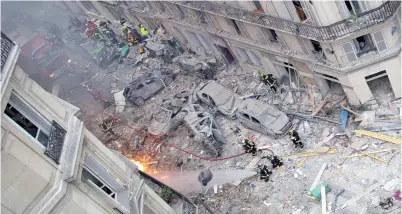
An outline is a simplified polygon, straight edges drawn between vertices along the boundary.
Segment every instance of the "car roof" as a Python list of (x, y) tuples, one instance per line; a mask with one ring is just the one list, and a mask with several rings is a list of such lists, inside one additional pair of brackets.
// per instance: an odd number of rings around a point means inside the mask
[(200, 91), (200, 93), (205, 93), (207, 94), (213, 98), (215, 102), (219, 102), (219, 100), (225, 101), (225, 98), (233, 96), (237, 97), (237, 94), (236, 94), (231, 90), (223, 86), (215, 81), (209, 81)]
[(259, 120), (263, 120), (262, 123), (270, 123), (270, 120), (275, 119), (282, 113), (280, 110), (273, 106), (258, 100), (250, 99), (246, 99), (240, 106), (238, 109), (239, 112), (249, 114), (249, 115), (254, 117)]

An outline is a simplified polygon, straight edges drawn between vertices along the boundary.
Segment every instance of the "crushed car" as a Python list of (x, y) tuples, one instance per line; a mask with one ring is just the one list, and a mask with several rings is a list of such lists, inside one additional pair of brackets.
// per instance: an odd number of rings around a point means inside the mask
[[(172, 83), (175, 79), (175, 75), (171, 75), (166, 72), (152, 72), (154, 73), (147, 73), (141, 76), (129, 84), (124, 90), (123, 94), (126, 100), (138, 106), (140, 106), (144, 104), (146, 100), (154, 95)], [(160, 73), (160, 75), (155, 74)]]
[(181, 110), (187, 114), (184, 118), (184, 122), (194, 135), (194, 140), (203, 144), (203, 146), (207, 154), (211, 155), (213, 157), (218, 157), (222, 155), (223, 146), (226, 142), (226, 140), (222, 133), (219, 129), (212, 115), (201, 106), (202, 105), (189, 103)]
[(163, 136), (177, 129), (182, 123), (187, 113), (181, 111), (182, 107), (186, 105), (189, 100), (190, 96), (190, 91), (182, 91), (174, 96), (172, 99), (163, 103), (162, 106), (158, 106), (159, 110), (153, 115), (148, 128), (149, 133), (155, 136)]
[(243, 101), (239, 99), (239, 95), (235, 93), (231, 90), (212, 80), (211, 80), (204, 84), (201, 84), (197, 91), (197, 96), (202, 102), (207, 104), (212, 107), (217, 109), (220, 113), (229, 117), (229, 119), (234, 119), (236, 116), (236, 111)]
[(288, 132), (292, 127), (292, 123), (290, 118), (286, 114), (275, 107), (261, 101), (251, 99), (247, 99), (241, 104), (237, 110), (236, 114), (237, 118), (241, 123), (245, 127), (267, 135), (271, 135), (278, 138), (288, 133)]
[(193, 55), (191, 54), (185, 53), (181, 55), (174, 58), (173, 58), (172, 62), (178, 64), (182, 70), (183, 74), (195, 75), (200, 77), (204, 79), (213, 79), (215, 74), (215, 73), (211, 67), (211, 65), (216, 65), (216, 60), (215, 63), (214, 62), (208, 63), (202, 60), (201, 60)]

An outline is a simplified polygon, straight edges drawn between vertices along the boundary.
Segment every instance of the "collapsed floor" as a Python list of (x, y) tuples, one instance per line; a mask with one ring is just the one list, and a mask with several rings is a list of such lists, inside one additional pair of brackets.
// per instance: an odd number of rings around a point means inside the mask
[[(234, 66), (221, 72), (216, 77), (218, 82), (244, 97), (256, 98), (250, 94), (260, 94), (259, 99), (270, 104), (275, 104), (284, 111), (294, 116), (293, 122), (305, 145), (304, 149), (295, 149), (288, 136), (277, 139), (246, 129), (236, 120), (229, 120), (221, 115), (216, 115), (215, 119), (228, 143), (223, 146), (222, 158), (243, 153), (243, 148), (238, 142), (245, 137), (252, 137), (258, 146), (266, 146), (283, 159), (285, 164), (273, 173), (269, 182), (261, 181), (257, 175), (244, 180), (237, 186), (230, 184), (221, 185), (207, 190), (204, 202), (217, 213), (316, 213), (320, 213), (321, 205), (319, 201), (315, 201), (308, 197), (308, 192), (323, 164), (327, 165), (319, 181), (327, 182), (331, 190), (327, 195), (327, 210), (331, 210), (335, 196), (342, 188), (346, 191), (340, 195), (336, 204), (337, 208), (347, 204), (344, 209), (339, 209), (335, 213), (346, 214), (359, 212), (374, 213), (388, 212), (399, 207), (401, 202), (394, 200), (394, 206), (387, 210), (380, 207), (379, 202), (393, 196), (399, 188), (400, 170), (400, 146), (365, 136), (359, 136), (349, 133), (345, 134), (340, 127), (340, 113), (344, 105), (345, 97), (340, 86), (335, 85), (324, 98), (315, 87), (310, 85), (295, 87), (295, 83), (288, 84), (279, 96), (273, 96), (268, 93), (261, 93), (260, 86), (253, 75)], [(256, 171), (256, 165), (248, 166), (255, 157), (244, 155), (221, 161), (206, 161), (169, 146), (156, 139), (147, 137), (133, 130), (142, 130), (144, 134), (159, 104), (178, 93), (202, 82), (197, 76), (180, 75), (173, 83), (150, 99), (142, 107), (137, 107), (127, 101), (123, 111), (115, 115), (122, 121), (112, 120), (106, 115), (114, 115), (115, 105), (111, 106), (95, 118), (86, 121), (87, 126), (107, 147), (118, 151), (130, 159), (140, 162), (145, 172), (156, 175), (162, 171), (188, 171), (209, 169), (214, 170), (242, 169)], [(380, 88), (375, 93), (380, 99), (375, 107), (375, 118), (364, 119), (364, 127), (358, 127), (361, 120), (354, 121), (358, 116), (349, 113), (347, 129), (351, 131), (366, 128), (370, 131), (387, 124), (394, 128), (401, 125), (393, 119), (396, 115), (399, 122), (400, 102), (391, 102), (392, 96), (382, 96)], [(186, 127), (182, 125), (175, 131), (164, 136), (163, 140), (176, 147), (200, 156), (209, 157), (200, 143), (195, 143), (192, 135)], [(127, 69), (110, 77), (106, 87), (112, 94), (121, 90), (143, 69)], [(111, 129), (103, 132), (98, 125), (98, 118), (109, 119)], [(384, 184), (364, 195), (354, 203), (347, 202), (378, 183)], [(372, 106), (363, 106), (354, 110), (363, 115), (373, 115), (368, 113)], [(395, 138), (400, 138), (400, 131), (388, 131), (380, 133)], [(186, 195), (192, 199), (197, 196), (197, 191)], [(264, 158), (257, 163), (269, 164)], [(237, 134), (232, 130), (241, 129), (241, 134)], [(199, 205), (200, 214), (206, 211)], [(322, 100), (326, 100), (325, 106), (321, 106)], [(306, 117), (314, 113), (318, 117)], [(99, 84), (106, 85), (101, 80)], [(97, 78), (102, 78), (100, 74)]]

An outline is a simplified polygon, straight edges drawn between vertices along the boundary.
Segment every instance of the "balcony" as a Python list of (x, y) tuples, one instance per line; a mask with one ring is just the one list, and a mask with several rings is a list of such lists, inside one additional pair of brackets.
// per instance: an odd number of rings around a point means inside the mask
[(1, 33), (1, 71), (3, 71), (3, 68), (9, 56), (12, 49), (15, 45), (14, 42), (9, 39), (5, 34)]
[(45, 152), (45, 154), (58, 164), (59, 164), (59, 160), (62, 153), (63, 146), (66, 133), (66, 131), (58, 124), (54, 121), (53, 120), (52, 125), (49, 134), (48, 143)]
[(381, 23), (393, 16), (400, 6), (400, 1), (388, 1), (377, 8), (360, 14), (352, 18), (346, 19), (330, 25), (319, 27), (295, 22), (263, 14), (232, 7), (231, 6), (210, 1), (175, 1), (171, 3), (221, 16), (222, 16), (252, 24), (260, 25), (260, 26), (286, 32), (317, 41), (324, 41), (333, 40), (349, 34)]

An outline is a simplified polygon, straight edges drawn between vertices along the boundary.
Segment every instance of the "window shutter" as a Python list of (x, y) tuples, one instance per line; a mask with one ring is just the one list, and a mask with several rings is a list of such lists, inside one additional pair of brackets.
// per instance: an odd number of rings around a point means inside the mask
[(356, 52), (355, 51), (353, 47), (353, 45), (350, 40), (349, 42), (343, 43), (342, 46), (345, 53), (347, 59), (349, 63), (356, 62), (357, 60)]
[[(300, 22), (300, 19), (296, 11), (296, 8), (292, 1), (284, 1), (285, 5), (287, 9), (287, 11), (290, 15), (293, 21), (298, 22)], [(283, 11), (283, 12), (287, 13), (284, 11)]]
[(283, 39), (278, 36), (278, 38), (277, 36), (278, 41), (283, 49), (289, 49), (286, 43)]
[(49, 135), (49, 132), (51, 128), (51, 124), (43, 117), (36, 111), (27, 103), (15, 93), (11, 93), (11, 95), (9, 99), (9, 103), (15, 108), (24, 116), (41, 129), (45, 134)]
[(205, 39), (204, 36), (200, 35), (196, 34), (198, 35), (196, 35), (199, 40), (202, 44), (202, 45), (206, 50), (210, 50), (211, 49), (208, 43)]
[(245, 28), (243, 23), (235, 20), (235, 21), (241, 32), (244, 37), (246, 37), (250, 38), (250, 37), (246, 28)]
[(309, 55), (310, 54), (305, 44), (304, 39), (297, 37), (297, 39), (304, 53)]
[(193, 44), (197, 47), (202, 47), (202, 45), (196, 34), (192, 32), (188, 32), (187, 30), (187, 34), (189, 35), (191, 43)]
[(335, 1), (336, 4), (340, 15), (342, 19), (344, 19), (349, 18), (351, 14), (350, 13), (347, 8), (344, 2), (345, 1)]
[(359, 4), (362, 10), (365, 11), (369, 10), (368, 3), (365, 1), (358, 1)]
[(262, 44), (268, 44), (267, 40), (264, 35), (260, 27), (256, 36), (259, 43)]
[(385, 40), (383, 36), (382, 31), (377, 31), (379, 32), (376, 32), (372, 34), (375, 41), (376, 46), (379, 53), (380, 53), (387, 50), (387, 46)]
[(309, 2), (310, 1), (300, 1), (301, 4), (304, 12), (305, 12), (306, 15), (308, 20), (307, 20), (306, 24), (307, 23), (315, 25), (317, 24), (317, 21), (311, 9), (312, 6), (311, 5)]
[(250, 59), (248, 55), (247, 54), (244, 49), (238, 48), (235, 49), (240, 58), (240, 59), (243, 63), (246, 62), (250, 61)]
[(114, 191), (119, 192), (125, 189), (123, 186), (124, 185), (119, 184), (113, 176), (109, 173), (108, 173), (104, 167), (91, 157), (86, 154), (84, 160), (84, 165), (90, 172), (94, 174), (100, 179), (111, 187)]
[(248, 55), (252, 62), (255, 66), (261, 66), (260, 58), (253, 52), (246, 50), (247, 55)]

